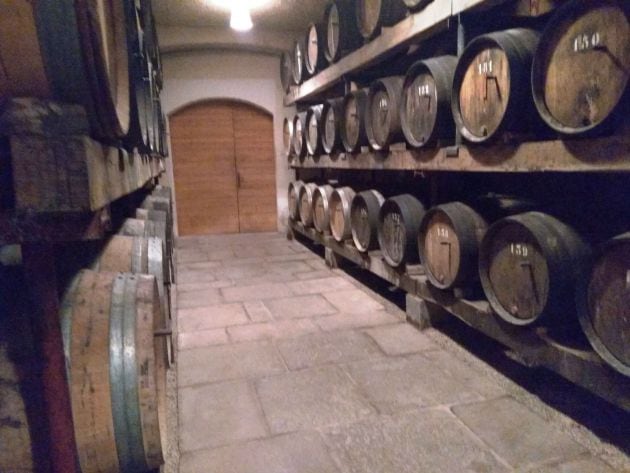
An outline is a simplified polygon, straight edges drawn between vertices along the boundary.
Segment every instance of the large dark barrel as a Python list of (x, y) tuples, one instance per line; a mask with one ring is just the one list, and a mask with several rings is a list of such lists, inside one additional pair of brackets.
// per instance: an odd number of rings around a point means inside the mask
[(122, 273), (99, 273), (83, 269), (76, 277), (65, 295), (61, 309), (61, 321), (74, 427), (81, 471), (116, 471), (132, 473), (158, 468), (163, 462), (163, 445), (165, 430), (165, 357), (160, 344), (154, 344), (155, 322), (160, 316), (160, 307), (155, 277)]
[(499, 220), (489, 228), (481, 244), (479, 264), (480, 278), (487, 298), (495, 312), (504, 320), (515, 325), (530, 325), (545, 316), (546, 321), (560, 323), (570, 322), (568, 317), (574, 313), (573, 295), (578, 276), (585, 271), (585, 263), (588, 256), (588, 247), (577, 233), (566, 224), (551, 216), (538, 212), (528, 212)]
[(371, 40), (380, 34), (382, 27), (391, 26), (397, 23), (405, 17), (408, 12), (403, 0), (356, 0), (356, 21), (360, 32), (365, 40)]
[(441, 289), (467, 286), (478, 279), (478, 260), (479, 246), (488, 226), (484, 218), (472, 208), (461, 202), (451, 202), (434, 207), (427, 211), (421, 223), (418, 239), (419, 253), (428, 278), (433, 285)]
[(385, 200), (381, 193), (375, 190), (368, 190), (356, 194), (351, 205), (351, 228), (353, 240), (356, 247), (359, 251), (366, 252), (378, 248), (378, 241), (377, 234), (380, 210)]
[(361, 146), (368, 145), (367, 135), (365, 129), (365, 119), (367, 99), (367, 90), (358, 90), (349, 93), (344, 98), (341, 131), (341, 137), (345, 150), (349, 153), (354, 153), (360, 151)]
[(323, 185), (316, 188), (313, 193), (312, 205), (313, 211), (313, 223), (315, 228), (320, 232), (328, 232), (330, 229), (330, 200), (331, 196), (334, 191), (333, 187), (329, 185)]
[(425, 207), (418, 199), (409, 194), (403, 194), (387, 199), (382, 205), (379, 213), (378, 234), (379, 245), (385, 260), (389, 265), (396, 267), (406, 264), (414, 264), (419, 262), (417, 239), (421, 221), (425, 214)]
[(322, 153), (322, 146), (323, 128), (322, 113), (323, 105), (316, 105), (311, 107), (310, 107), (306, 114), (306, 145), (308, 154), (312, 156), (316, 156)]
[(421, 147), (435, 144), (440, 140), (452, 140), (454, 136), (454, 124), (451, 106), (451, 99), (453, 78), (457, 62), (456, 56), (443, 56), (425, 60), (414, 63), (407, 72), (403, 86), (402, 99), (400, 110), (400, 119), (402, 130), (407, 141), (412, 147)]
[(293, 148), (292, 144), (293, 140), (293, 134), (294, 130), (293, 125), (293, 120), (287, 117), (285, 117), (283, 121), (283, 151), (286, 156), (289, 160), (293, 154)]
[(304, 158), (307, 152), (306, 137), (306, 112), (301, 112), (296, 114), (293, 120), (293, 154), (298, 158)]
[(616, 110), (621, 110), (626, 94), (630, 72), (630, 3), (622, 0), (573, 0), (560, 7), (552, 18), (543, 34), (533, 62), (532, 83), (535, 104), (543, 120), (556, 131), (569, 135), (594, 131), (605, 126)]
[(294, 182), (289, 183), (288, 190), (288, 202), (289, 216), (292, 220), (296, 221), (299, 217), (300, 197), (300, 191), (305, 182), (299, 180)]
[(626, 376), (630, 376), (630, 233), (625, 233), (612, 239), (600, 247), (596, 252), (591, 270), (583, 274), (577, 287), (576, 296), (578, 318), (583, 329), (595, 351), (612, 367)]
[(322, 110), (323, 131), (322, 142), (323, 151), (327, 154), (332, 154), (343, 149), (343, 145), (341, 138), (341, 132), (343, 109), (343, 99), (333, 99), (324, 103)]
[(387, 149), (391, 143), (402, 140), (403, 136), (400, 119), (400, 110), (402, 94), (402, 88), (404, 80), (403, 76), (395, 76), (376, 80), (370, 87), (367, 102), (367, 109), (365, 117), (365, 126), (368, 139), (371, 147), (376, 150), (380, 150)]
[(352, 237), (351, 212), (351, 208), (352, 202), (355, 196), (355, 191), (349, 187), (341, 187), (334, 190), (329, 200), (330, 218), (330, 229), (333, 237), (337, 242), (342, 242)]
[(294, 84), (299, 85), (307, 78), (307, 72), (305, 66), (305, 44), (303, 39), (299, 39), (295, 41), (293, 48), (292, 67), (292, 76)]
[(306, 44), (305, 59), (305, 66), (308, 73), (311, 76), (315, 75), (319, 70), (324, 68), (326, 63), (324, 53), (326, 37), (325, 36), (325, 28), (323, 24), (315, 23), (311, 23), (308, 27), (305, 40)]
[(313, 202), (314, 192), (317, 188), (317, 185), (313, 183), (306, 183), (299, 189), (299, 214), (300, 220), (305, 227), (311, 227), (313, 224)]
[(417, 11), (422, 9), (424, 8), (434, 0), (403, 0), (407, 8), (413, 11)]
[(354, 4), (354, 0), (334, 0), (327, 5), (324, 16), (326, 40), (325, 47), (325, 56), (328, 62), (332, 63), (363, 45), (363, 38), (358, 29), (355, 16)]
[(288, 92), (290, 88), (290, 86), (294, 84), (293, 77), (293, 68), (292, 55), (287, 52), (283, 52), (281, 56), (280, 63), (280, 77), (283, 91)]
[(101, 3), (97, 9), (90, 2), (77, 2), (73, 0), (60, 0), (53, 2), (31, 2), (23, 1), (5, 2), (0, 20), (0, 61), (2, 68), (0, 75), (0, 100), (12, 96), (30, 96), (53, 99), (82, 105), (86, 110), (93, 136), (112, 141), (124, 137), (129, 128), (130, 96), (127, 26), (135, 22), (135, 17), (129, 17), (131, 0)]
[(533, 111), (533, 100), (530, 91), (530, 77), (533, 54), (538, 43), (539, 35), (535, 30), (519, 28), (478, 36), (467, 46), (459, 60), (453, 80), (452, 109), (454, 120), (464, 138), (475, 143), (485, 142), (506, 132), (526, 132), (532, 128), (538, 115)]

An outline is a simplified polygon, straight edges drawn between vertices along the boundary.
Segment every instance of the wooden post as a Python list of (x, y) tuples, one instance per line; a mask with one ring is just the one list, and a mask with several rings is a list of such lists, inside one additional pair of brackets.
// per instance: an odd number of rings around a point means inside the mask
[(44, 390), (43, 394), (49, 435), (49, 453), (53, 473), (79, 473), (68, 383), (66, 375), (62, 335), (59, 316), (59, 301), (56, 284), (56, 274), (53, 245), (43, 243), (23, 244), (23, 260), (27, 279), (30, 283), (31, 298), (39, 311), (36, 330), (39, 351), (42, 362), (42, 383)]

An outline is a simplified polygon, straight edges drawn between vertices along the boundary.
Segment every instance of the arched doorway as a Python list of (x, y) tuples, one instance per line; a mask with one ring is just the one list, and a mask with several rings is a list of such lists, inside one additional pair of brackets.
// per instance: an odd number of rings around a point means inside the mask
[(273, 120), (269, 113), (249, 104), (230, 100), (210, 100), (192, 104), (172, 113), (169, 118), (177, 210), (178, 231), (181, 236), (205, 234), (270, 231), (277, 230), (277, 219), (274, 147), (273, 140)]

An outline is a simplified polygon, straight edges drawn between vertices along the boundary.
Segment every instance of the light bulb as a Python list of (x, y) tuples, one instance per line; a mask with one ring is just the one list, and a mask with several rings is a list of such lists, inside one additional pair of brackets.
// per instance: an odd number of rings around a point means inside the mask
[(235, 30), (240, 31), (247, 31), (251, 29), (253, 25), (249, 10), (247, 6), (243, 3), (239, 2), (232, 6), (231, 10), (230, 27)]

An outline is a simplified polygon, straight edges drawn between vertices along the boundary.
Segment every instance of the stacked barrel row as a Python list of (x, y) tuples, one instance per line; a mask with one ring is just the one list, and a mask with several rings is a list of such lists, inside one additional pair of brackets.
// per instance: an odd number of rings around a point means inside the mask
[[(294, 157), (342, 152), (357, 153), (366, 145), (377, 151), (387, 150), (391, 144), (405, 141), (412, 148), (444, 147), (455, 143), (457, 130), (464, 139), (473, 144), (509, 139), (526, 140), (552, 138), (559, 133), (563, 136), (582, 136), (613, 131), (628, 101), (628, 83), (630, 76), (630, 5), (618, 0), (572, 0), (557, 10), (543, 32), (526, 28), (515, 28), (482, 35), (470, 41), (459, 58), (447, 55), (417, 61), (407, 70), (406, 75), (383, 77), (372, 82), (369, 87), (352, 91), (342, 98), (336, 98), (310, 108), (285, 121), (285, 153)], [(383, 66), (383, 75), (387, 74), (388, 66)]]
[(123, 145), (129, 150), (137, 149), (144, 154), (166, 155), (166, 121), (161, 109), (162, 68), (154, 18), (150, 0), (123, 0), (95, 6), (90, 3), (67, 0), (52, 2), (35, 2), (18, 0), (2, 2), (2, 15), (0, 19), (0, 61), (3, 65), (0, 74), (0, 100), (12, 97), (32, 97), (82, 105), (86, 112), (92, 136), (106, 144)]
[(370, 189), (357, 192), (351, 188), (297, 181), (290, 184), (288, 194), (290, 217), (305, 227), (314, 226), (317, 231), (331, 234), (336, 241), (353, 244), (361, 253), (379, 249), (382, 257), (389, 265), (403, 269), (407, 265), (422, 263), (430, 284), (441, 290), (474, 289), (480, 284), (495, 314), (504, 322), (515, 326), (548, 325), (572, 325), (575, 314), (593, 347), (611, 367), (630, 376), (630, 278), (630, 232), (602, 242), (593, 251), (590, 242), (572, 225), (555, 216), (537, 211), (534, 203), (523, 200), (493, 196), (476, 199), (474, 203), (450, 202), (427, 209), (419, 199), (409, 193), (386, 198), (378, 190)]

